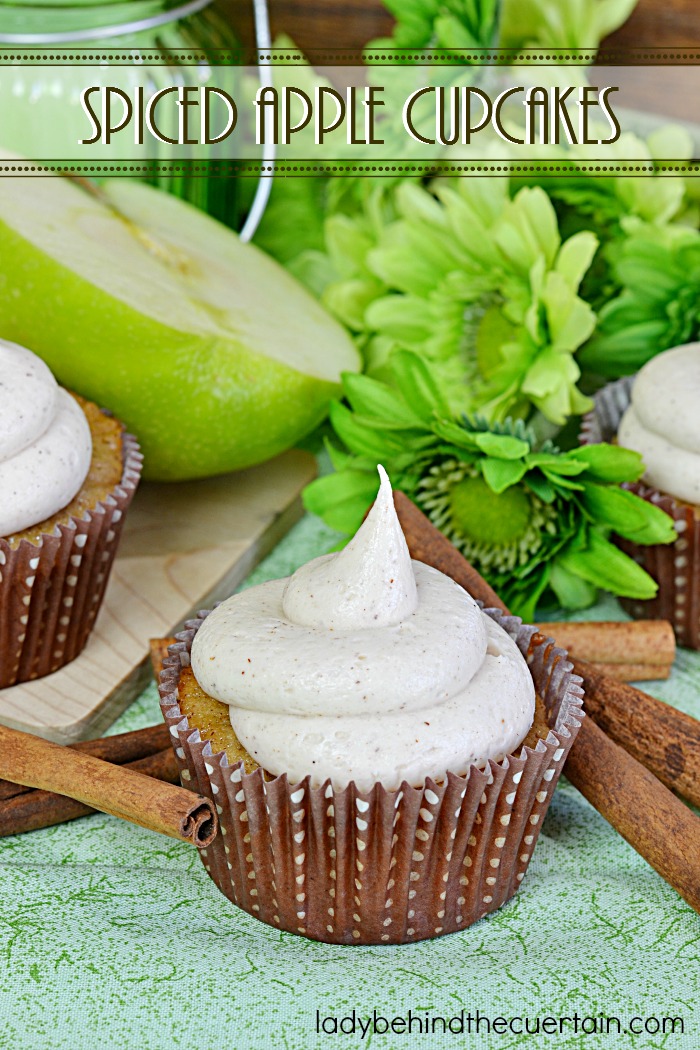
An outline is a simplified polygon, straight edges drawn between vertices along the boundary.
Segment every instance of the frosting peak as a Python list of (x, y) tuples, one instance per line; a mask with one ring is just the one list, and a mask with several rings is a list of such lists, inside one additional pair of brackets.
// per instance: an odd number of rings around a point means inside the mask
[(242, 744), (264, 769), (273, 774), (286, 773), (293, 783), (309, 775), (315, 784), (330, 779), (339, 790), (352, 781), (363, 791), (380, 782), (388, 789), (445, 777), (447, 772), (466, 773), (470, 765), (500, 759), (522, 741), (533, 719), (535, 689), (526, 663), (510, 636), (487, 616), (464, 589), (439, 571), (410, 559), (394, 506), (388, 479), (380, 467), (382, 487), (370, 515), (344, 551), (313, 560), (288, 579), (273, 580), (233, 596), (207, 616), (192, 643), (191, 664), (198, 683), (209, 695), (230, 705), (231, 725)]
[(300, 625), (337, 630), (372, 628), (396, 625), (416, 612), (418, 601), (416, 583), (408, 548), (394, 508), (391, 486), (384, 467), (378, 466), (381, 482), (377, 499), (366, 519), (354, 537), (341, 552), (316, 559), (302, 567), (288, 580), (283, 597), (284, 614), (292, 621)]

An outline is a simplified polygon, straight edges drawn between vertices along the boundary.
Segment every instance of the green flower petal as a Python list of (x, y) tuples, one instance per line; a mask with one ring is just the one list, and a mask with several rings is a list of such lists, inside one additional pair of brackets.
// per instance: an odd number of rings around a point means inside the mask
[(563, 277), (557, 273), (549, 273), (541, 296), (546, 309), (548, 329), (552, 347), (557, 353), (569, 355), (581, 345), (593, 333), (596, 323), (596, 315), (589, 305), (572, 293)]
[(572, 291), (577, 291), (584, 276), (591, 264), (599, 243), (597, 238), (591, 231), (583, 231), (569, 238), (562, 246), (558, 254), (555, 265), (555, 271), (563, 276)]
[(421, 428), (423, 424), (419, 416), (411, 410), (397, 392), (391, 389), (384, 384), (364, 375), (355, 373), (343, 373), (343, 386), (345, 394), (354, 412), (360, 416), (373, 417), (375, 427), (380, 426), (387, 428)]
[[(575, 610), (589, 607), (595, 602), (597, 594), (597, 587), (565, 568), (560, 559), (556, 559), (553, 563), (550, 570), (549, 583), (560, 604), (564, 608)], [(546, 635), (546, 623), (543, 628)]]
[(388, 287), (407, 294), (418, 296), (428, 294), (434, 286), (437, 272), (438, 276), (445, 272), (444, 264), (445, 260), (441, 259), (437, 266), (434, 259), (415, 251), (409, 243), (402, 245), (395, 245), (373, 249), (368, 255), (368, 264), (372, 270)]
[(392, 355), (392, 369), (395, 381), (410, 408), (424, 421), (431, 421), (434, 415), (443, 416), (449, 415), (449, 409), (440, 389), (428, 367), (418, 355), (405, 351), (398, 351)]
[(365, 325), (365, 319), (367, 308), (375, 299), (382, 286), (375, 280), (360, 278), (355, 278), (339, 283), (333, 283), (326, 287), (321, 298), (325, 306), (349, 328), (356, 332), (362, 331)]
[(537, 188), (522, 188), (508, 207), (501, 225), (496, 227), (495, 236), (498, 244), (513, 269), (525, 275), (542, 255), (545, 266), (553, 266), (560, 244), (556, 215), (550, 200), (544, 190)]
[(593, 520), (612, 530), (620, 536), (641, 544), (662, 544), (672, 542), (676, 537), (673, 519), (659, 508), (624, 489), (604, 486), (596, 483), (587, 483), (582, 496), (582, 503)]
[(381, 331), (388, 337), (406, 347), (419, 346), (431, 337), (432, 331), (430, 312), (426, 307), (425, 300), (418, 297), (391, 295), (376, 299), (367, 306), (364, 321), (370, 328)]
[(520, 439), (506, 434), (496, 434), (489, 432), (475, 434), (475, 440), (478, 448), (488, 456), (508, 460), (516, 460), (527, 456), (530, 450), (529, 442)]
[(595, 528), (589, 531), (586, 549), (562, 553), (559, 559), (559, 564), (570, 572), (596, 586), (605, 588), (623, 596), (643, 600), (653, 598), (658, 588), (654, 580), (635, 562), (607, 540)]
[(642, 477), (644, 470), (643, 457), (637, 452), (620, 446), (603, 443), (581, 446), (569, 452), (568, 457), (585, 463), (587, 472), (595, 479), (602, 481), (618, 483), (628, 481), (635, 481)]
[(527, 471), (527, 467), (525, 463), (519, 460), (515, 461), (492, 458), (486, 458), (481, 461), (481, 469), (484, 477), (490, 489), (498, 495), (521, 481)]
[(351, 413), (346, 406), (338, 402), (332, 402), (330, 408), (330, 420), (337, 434), (348, 448), (357, 455), (365, 456), (377, 462), (381, 462), (382, 457), (388, 452), (401, 452), (401, 442), (388, 433), (379, 434), (372, 428), (368, 426), (367, 422)]

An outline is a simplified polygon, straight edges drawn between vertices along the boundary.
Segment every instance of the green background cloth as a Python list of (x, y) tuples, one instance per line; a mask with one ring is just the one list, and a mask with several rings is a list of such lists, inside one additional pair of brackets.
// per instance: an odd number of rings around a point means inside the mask
[[(498, 912), (460, 933), (404, 947), (346, 947), (318, 944), (268, 927), (234, 907), (211, 882), (193, 848), (100, 814), (51, 829), (0, 840), (0, 1048), (159, 1050), (169, 1047), (304, 1050), (319, 1048), (483, 1047), (650, 1048), (699, 1050), (700, 1042), (700, 919), (566, 782), (559, 783), (528, 872), (518, 894)], [(317, 1031), (317, 1017), (383, 1016), (458, 1017), (461, 1010), (494, 1018), (595, 1017), (619, 1018), (622, 1034), (545, 1035), (488, 1034), (482, 1019), (479, 1034), (443, 1034), (439, 1021), (434, 1034), (405, 1033), (332, 1035)], [(305, 517), (246, 582), (252, 583), (287, 574), (329, 546), (333, 536), (319, 522)], [(650, 692), (700, 717), (700, 654), (681, 651), (669, 682), (650, 684)], [(150, 686), (112, 728), (115, 733), (155, 723), (160, 717), (155, 688)], [(631, 1035), (625, 1031), (631, 1018), (682, 1017), (685, 1034)], [(586, 619), (622, 618), (616, 603), (609, 601), (587, 611)]]

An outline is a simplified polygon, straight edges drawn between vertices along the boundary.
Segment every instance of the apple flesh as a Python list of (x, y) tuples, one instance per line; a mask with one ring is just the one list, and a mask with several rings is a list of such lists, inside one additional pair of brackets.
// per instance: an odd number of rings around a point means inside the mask
[(340, 372), (360, 368), (359, 354), (347, 333), (285, 270), (254, 246), (242, 243), (235, 233), (178, 199), (130, 179), (113, 180), (95, 193), (64, 177), (0, 178), (0, 337), (25, 345), (45, 360), (60, 383), (112, 410), (139, 438), (145, 455), (145, 476), (161, 480), (195, 478), (242, 468), (264, 461), (295, 443), (323, 420), (330, 398), (338, 394)]

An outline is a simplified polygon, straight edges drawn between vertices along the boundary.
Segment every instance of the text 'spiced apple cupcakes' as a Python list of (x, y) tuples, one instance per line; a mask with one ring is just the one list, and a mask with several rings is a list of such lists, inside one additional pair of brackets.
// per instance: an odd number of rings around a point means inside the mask
[(384, 472), (377, 502), (357, 534), (342, 552), (315, 559), (290, 577), (247, 589), (186, 625), (161, 674), (161, 700), (185, 784), (212, 797), (220, 813), (221, 835), (203, 855), (205, 866), (224, 893), (249, 913), (278, 928), (336, 943), (408, 942), (462, 929), (510, 899), (522, 880), (563, 762), (580, 723), (582, 691), (564, 652), (513, 617), (481, 608), (460, 586), (439, 571), (410, 559)]
[(700, 649), (700, 342), (667, 350), (652, 358), (635, 377), (628, 377), (609, 384), (596, 394), (594, 409), (583, 421), (581, 439), (582, 443), (617, 440), (619, 444), (640, 453), (644, 461), (645, 473), (640, 482), (626, 486), (648, 501), (657, 505), (673, 518), (677, 536), (675, 543), (655, 546), (642, 546), (626, 540), (617, 542), (658, 582), (658, 592), (653, 599), (645, 601), (623, 600), (622, 604), (635, 617), (667, 619), (673, 625), (679, 644)]
[(74, 659), (83, 648), (94, 625), (120, 535), (124, 515), (138, 483), (141, 459), (135, 439), (126, 433), (120, 423), (94, 405), (60, 388), (44, 362), (23, 347), (0, 340), (0, 688), (46, 675)]

